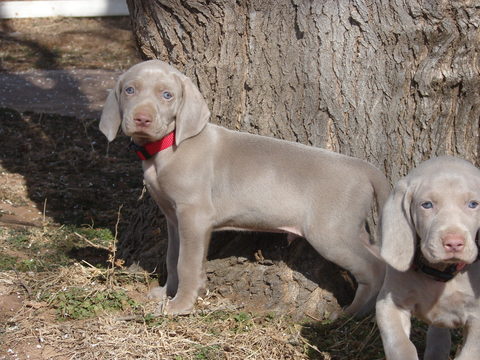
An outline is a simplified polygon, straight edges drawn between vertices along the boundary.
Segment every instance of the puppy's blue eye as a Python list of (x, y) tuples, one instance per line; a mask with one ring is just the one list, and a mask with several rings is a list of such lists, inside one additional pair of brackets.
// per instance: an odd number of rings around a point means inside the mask
[(433, 207), (433, 203), (430, 201), (425, 201), (427, 202), (424, 202), (420, 205), (425, 209), (432, 209)]
[(125, 93), (129, 95), (133, 95), (135, 92), (135, 91), (134, 87), (130, 87), (132, 86), (125, 88)]
[(165, 91), (162, 93), (162, 97), (167, 100), (171, 100), (169, 99), (173, 98), (173, 96), (169, 91)]
[(468, 203), (468, 207), (472, 209), (474, 209), (478, 207), (479, 203), (476, 201), (471, 201)]

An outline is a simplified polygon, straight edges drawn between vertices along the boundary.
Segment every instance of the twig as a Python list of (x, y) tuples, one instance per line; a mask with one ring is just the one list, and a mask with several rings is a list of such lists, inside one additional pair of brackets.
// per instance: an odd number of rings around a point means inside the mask
[[(133, 315), (129, 316), (119, 317), (115, 318), (116, 321), (130, 321), (141, 322), (141, 323), (145, 322), (145, 317), (141, 315)], [(152, 319), (158, 318), (162, 316), (158, 315), (151, 314), (150, 317)]]
[(113, 280), (113, 276), (115, 271), (116, 261), (116, 253), (117, 249), (116, 244), (118, 236), (118, 228), (120, 220), (121, 215), (121, 211), (123, 207), (123, 203), (121, 206), (120, 204), (117, 214), (117, 219), (115, 227), (115, 232), (114, 237), (112, 241), (112, 243), (109, 248), (110, 253), (109, 257), (110, 267), (108, 272), (107, 273), (107, 283), (112, 284)]
[(305, 315), (313, 320), (317, 322), (321, 322), (322, 320), (314, 316), (313, 315), (306, 312), (304, 312)]
[(73, 233), (78, 237), (83, 240), (93, 247), (101, 249), (108, 251), (110, 251), (111, 250), (107, 247), (100, 245), (96, 244), (92, 242), (82, 235), (76, 232)]
[(84, 263), (89, 267), (95, 270), (101, 270), (99, 269), (85, 260), (80, 261), (83, 263)]
[(141, 201), (144, 197), (145, 193), (147, 192), (145, 180), (143, 181), (143, 185), (141, 193), (137, 200), (137, 201)]
[(46, 220), (46, 209), (47, 203), (47, 199), (46, 197), (44, 201), (43, 212), (43, 224), (45, 224)]
[(30, 298), (32, 297), (32, 293), (30, 288), (22, 281), (17, 270), (15, 268), (14, 272), (15, 271), (17, 277), (17, 281), (18, 281), (20, 286), (24, 288), (27, 293), (28, 297)]
[(309, 347), (323, 356), (327, 355), (326, 354), (326, 353), (318, 349), (318, 347), (309, 343), (307, 340), (302, 337), (300, 337), (300, 339), (305, 345)]
[(121, 211), (123, 207), (123, 203), (121, 206), (120, 204), (117, 214), (117, 219), (115, 227), (114, 244), (114, 248), (116, 252), (116, 246), (115, 244), (117, 240), (118, 232), (118, 228), (120, 220)]

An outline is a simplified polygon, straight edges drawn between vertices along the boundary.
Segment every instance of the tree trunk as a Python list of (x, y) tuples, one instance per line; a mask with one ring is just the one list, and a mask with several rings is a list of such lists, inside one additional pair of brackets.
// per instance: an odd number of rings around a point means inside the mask
[[(433, 155), (455, 154), (477, 163), (480, 107), (479, 55), (480, 45), (478, 30), (480, 15), (475, 1), (386, 1), (338, 0), (326, 1), (286, 0), (271, 1), (255, 0), (136, 0), (127, 0), (140, 53), (145, 59), (158, 58), (170, 63), (193, 79), (208, 102), (212, 115), (211, 121), (227, 127), (322, 147), (367, 160), (383, 170), (393, 183), (421, 161)], [(315, 290), (317, 284), (333, 293), (342, 305), (351, 299), (350, 285), (342, 281), (338, 271), (314, 253), (303, 240), (289, 245), (281, 237), (231, 234), (214, 240), (210, 257), (223, 259), (224, 264), (210, 271), (210, 285), (227, 295), (254, 289), (238, 283), (243, 267), (256, 274), (267, 295), (266, 306), (302, 308), (303, 304), (316, 315), (331, 310), (324, 304), (314, 306), (327, 292)], [(140, 261), (146, 266), (154, 267), (164, 258), (166, 233), (160, 225), (162, 219), (151, 199), (141, 202), (120, 242), (121, 253), (128, 262)], [(274, 261), (272, 266), (232, 259), (231, 255), (254, 260), (254, 253), (260, 249)], [(218, 274), (234, 262), (240, 273)], [(269, 277), (269, 271), (282, 279), (275, 283)], [(332, 275), (328, 284), (323, 273), (327, 268)]]

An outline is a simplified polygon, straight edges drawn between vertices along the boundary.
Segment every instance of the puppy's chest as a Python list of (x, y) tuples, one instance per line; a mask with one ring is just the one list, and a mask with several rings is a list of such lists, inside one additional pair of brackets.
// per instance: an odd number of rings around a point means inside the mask
[(171, 187), (170, 182), (165, 182), (160, 181), (159, 177), (153, 166), (144, 168), (144, 182), (148, 191), (153, 198), (160, 207), (164, 213), (169, 210), (173, 207), (173, 201), (169, 195), (169, 187)]
[(474, 294), (471, 288), (462, 288), (455, 286), (447, 286), (437, 299), (433, 301), (424, 303), (422, 305), (418, 305), (415, 312), (418, 317), (431, 324), (442, 327), (453, 328), (464, 327), (471, 315), (480, 312), (480, 304), (479, 300)]

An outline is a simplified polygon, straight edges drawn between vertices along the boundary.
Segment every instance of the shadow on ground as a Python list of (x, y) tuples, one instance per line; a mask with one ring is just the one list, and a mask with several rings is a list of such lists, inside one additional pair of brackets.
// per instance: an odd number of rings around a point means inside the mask
[(2, 146), (0, 150), (0, 159), (3, 168), (9, 172), (21, 174), (25, 179), (29, 198), (36, 203), (39, 210), (46, 206), (46, 214), (60, 224), (80, 225), (85, 224), (100, 227), (112, 227), (116, 222), (118, 210), (121, 205), (127, 207), (141, 194), (142, 182), (140, 164), (127, 148), (128, 142), (125, 137), (109, 145), (98, 129), (97, 119), (82, 120), (54, 115), (27, 113), (22, 114), (11, 109), (1, 109), (0, 114)]

